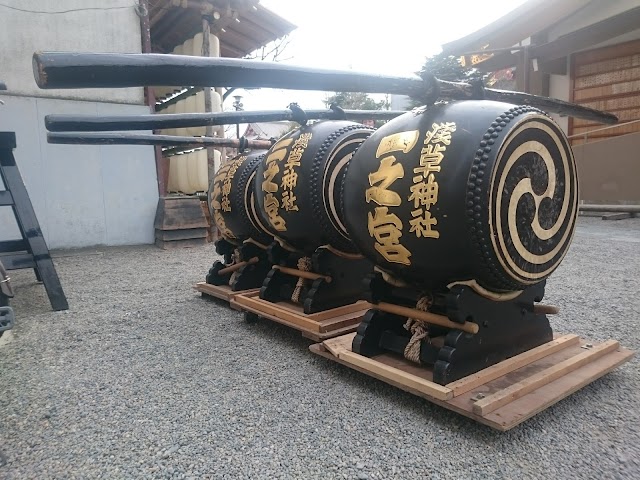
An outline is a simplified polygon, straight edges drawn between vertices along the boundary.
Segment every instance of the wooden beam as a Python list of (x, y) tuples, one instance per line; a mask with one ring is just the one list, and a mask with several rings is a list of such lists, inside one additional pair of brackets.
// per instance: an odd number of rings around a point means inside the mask
[(149, 15), (150, 19), (150, 26), (153, 27), (161, 20), (172, 7), (170, 6), (160, 6), (156, 7), (150, 7), (150, 11)]
[(262, 36), (269, 37), (274, 37), (271, 41), (275, 40), (282, 37), (286, 35), (291, 32), (284, 33), (276, 28), (270, 28), (267, 24), (263, 23), (259, 24), (251, 20), (247, 17), (242, 17), (241, 22), (248, 26), (250, 30), (255, 31), (259, 31), (261, 30), (266, 33)]
[(309, 271), (305, 271), (297, 269), (286, 267), (279, 265), (273, 265), (273, 269), (278, 270), (284, 274), (306, 279), (312, 280), (323, 279), (326, 283), (331, 283), (332, 277), (324, 275)]
[[(168, 12), (158, 23), (151, 28), (151, 38), (153, 42), (164, 46), (168, 50), (172, 47), (166, 43), (165, 39), (177, 30), (179, 25), (191, 12), (181, 9), (175, 9), (175, 12), (173, 11)], [(171, 45), (174, 47), (177, 45)]]
[(0, 255), (0, 260), (3, 264), (6, 270), (11, 270), (26, 269), (35, 268), (36, 266), (33, 255), (29, 253), (22, 253), (20, 254)]
[[(640, 51), (640, 40), (637, 39), (626, 42), (581, 52), (575, 54), (576, 75), (581, 76), (578, 71), (583, 65), (604, 61), (610, 61), (620, 57), (632, 56), (636, 54)], [(605, 73), (617, 70), (616, 66), (610, 65), (609, 69), (606, 69), (602, 71), (597, 71), (597, 73)]]
[(454, 396), (458, 396), (505, 375), (561, 350), (580, 343), (580, 338), (576, 335), (572, 334), (568, 334), (555, 339), (551, 341), (489, 367), (478, 372), (446, 385), (453, 390)]
[(488, 44), (493, 48), (506, 47), (517, 44), (521, 40), (546, 29), (584, 7), (587, 2), (583, 0), (565, 0), (561, 1), (545, 0), (529, 0), (488, 25), (464, 37), (442, 45), (443, 51), (447, 54), (458, 55), (465, 51), (477, 50)]
[(230, 25), (225, 27), (225, 32), (219, 34), (220, 40), (231, 45), (235, 48), (239, 49), (243, 51), (252, 51), (259, 47), (259, 42), (257, 42), (253, 39), (234, 29)]
[(356, 333), (355, 331), (354, 333), (326, 340), (320, 344), (324, 347), (335, 356), (338, 357), (345, 351), (351, 351), (352, 343)]
[(538, 71), (544, 73), (558, 75), (567, 75), (568, 71), (567, 65), (568, 65), (568, 57), (562, 57), (552, 60), (538, 59)]
[(585, 49), (639, 28), (640, 24), (640, 7), (636, 7), (609, 18), (575, 31), (561, 37), (553, 41), (533, 48), (531, 54), (533, 58), (539, 58), (547, 61), (567, 56), (577, 51)]
[[(47, 143), (56, 144), (112, 145), (142, 145), (175, 146), (198, 148), (209, 146), (239, 148), (241, 139), (221, 138), (158, 135), (140, 134), (131, 134), (119, 132), (111, 133), (104, 133), (63, 132), (59, 133), (47, 133)], [(242, 142), (246, 148), (267, 150), (273, 145), (269, 140), (256, 140), (244, 139)]]
[(256, 4), (257, 10), (249, 9), (242, 17), (242, 21), (247, 21), (252, 22), (250, 26), (259, 25), (262, 29), (267, 31), (276, 38), (279, 38), (291, 32), (297, 28), (297, 26), (283, 18), (259, 4), (257, 6)]
[(620, 213), (616, 213), (608, 214), (601, 216), (602, 220), (620, 220), (624, 219), (633, 218), (635, 214), (631, 213), (626, 213), (622, 212)]
[[(303, 120), (291, 109), (256, 111), (246, 110), (222, 112), (207, 112), (192, 113), (106, 116), (65, 114), (45, 116), (45, 127), (52, 132), (89, 132), (161, 130), (165, 129), (242, 124), (258, 122), (291, 121), (299, 123)], [(392, 110), (349, 110), (311, 109), (304, 111), (307, 119), (349, 120), (361, 122), (365, 120), (390, 120), (407, 112)], [(2, 200), (2, 191), (0, 191), (0, 203)]]
[(517, 65), (518, 61), (518, 53), (505, 52), (501, 54), (497, 54), (490, 58), (484, 61), (473, 66), (484, 72), (493, 72)]
[(4, 241), (0, 242), (0, 253), (11, 252), (19, 252), (28, 251), (28, 243), (24, 240), (10, 240), (8, 241)]
[(620, 344), (614, 340), (609, 340), (582, 353), (550, 367), (531, 376), (504, 389), (498, 391), (476, 402), (473, 407), (473, 412), (478, 415), (484, 416), (509, 403), (530, 393), (543, 386), (548, 384), (577, 369), (601, 357), (618, 349)]
[(372, 309), (407, 317), (408, 318), (414, 318), (431, 324), (441, 326), (447, 328), (460, 330), (472, 334), (478, 333), (479, 329), (478, 325), (472, 322), (466, 321), (462, 323), (453, 322), (446, 316), (389, 303), (383, 302), (371, 305)]
[(14, 204), (13, 198), (11, 194), (11, 192), (4, 190), (0, 192), (0, 206), (10, 206)]
[(240, 58), (251, 52), (242, 51), (234, 47), (229, 43), (220, 39), (220, 53), (222, 57), (235, 58)]
[(448, 400), (453, 398), (453, 391), (449, 388), (396, 368), (387, 365), (377, 361), (373, 358), (365, 357), (347, 350), (344, 350), (339, 353), (339, 358), (359, 367), (363, 368), (380, 378), (400, 383), (439, 400)]
[[(636, 30), (640, 24), (640, 6), (632, 9), (565, 35), (551, 42), (532, 47), (531, 58), (538, 58), (544, 67), (541, 72), (566, 75), (566, 60), (562, 60), (561, 63), (550, 63), (551, 60), (563, 59), (575, 52), (603, 42), (621, 35), (630, 31)], [(498, 54), (474, 66), (485, 72), (497, 71), (517, 64), (518, 55), (508, 53)]]
[[(279, 64), (275, 62), (218, 58), (207, 58), (176, 55), (96, 53), (63, 52), (34, 52), (33, 59), (34, 78), (41, 89), (66, 88), (121, 88), (139, 86), (203, 86), (257, 88), (280, 88), (297, 90), (350, 91), (369, 93), (405, 94), (427, 102), (434, 93), (437, 97), (460, 100), (478, 98), (478, 88), (470, 83), (458, 83), (435, 79), (439, 92), (435, 92), (433, 84), (416, 76), (404, 77), (346, 71), (339, 71)], [(482, 92), (484, 99), (530, 105), (554, 113), (611, 124), (619, 121), (615, 115), (597, 111), (561, 100), (515, 92), (484, 88)]]

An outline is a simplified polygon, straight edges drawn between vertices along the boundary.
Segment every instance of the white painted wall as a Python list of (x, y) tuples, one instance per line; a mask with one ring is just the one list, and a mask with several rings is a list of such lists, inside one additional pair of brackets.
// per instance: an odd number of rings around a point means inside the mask
[[(569, 100), (570, 86), (570, 75), (550, 75), (549, 88), (549, 95), (551, 98), (555, 98), (567, 101)], [(560, 116), (556, 114), (551, 114), (552, 118), (558, 123), (566, 134), (568, 131), (568, 116)], [(567, 72), (569, 72), (568, 65), (567, 67)]]
[[(17, 147), (14, 154), (49, 248), (64, 248), (105, 245), (148, 244), (154, 241), (154, 219), (158, 198), (154, 149), (149, 146), (115, 146), (55, 145), (47, 143), (43, 116), (53, 113), (68, 113), (98, 115), (131, 114), (148, 113), (148, 107), (141, 105), (128, 105), (13, 96), (0, 96), (6, 105), (0, 105), (0, 131), (16, 131)], [(0, 207), (0, 240), (20, 238), (10, 207)]]
[[(149, 108), (144, 106), (143, 88), (118, 89), (40, 90), (34, 81), (32, 69), (33, 51), (69, 51), (141, 53), (140, 21), (135, 11), (136, 0), (1, 0), (0, 11), (0, 79), (6, 83), (9, 90), (0, 94), (6, 105), (0, 105), (0, 131), (16, 131), (18, 145), (14, 153), (49, 248), (65, 248), (103, 245), (146, 244), (154, 242), (154, 220), (158, 197), (154, 147), (125, 146), (52, 145), (47, 143), (44, 116), (53, 113), (67, 113), (96, 115), (149, 114)], [(20, 238), (10, 207), (0, 207), (0, 240)], [(6, 5), (31, 12), (9, 9)]]
[(14, 10), (0, 4), (0, 76), (14, 95), (37, 96), (136, 104), (144, 104), (143, 88), (121, 89), (56, 90), (40, 90), (34, 80), (32, 68), (32, 56), (35, 51), (72, 51), (95, 52), (141, 53), (140, 21), (134, 9), (137, 0), (1, 0), (2, 4), (25, 10), (49, 12), (58, 12), (79, 9), (92, 9), (57, 14), (47, 13), (30, 13)]

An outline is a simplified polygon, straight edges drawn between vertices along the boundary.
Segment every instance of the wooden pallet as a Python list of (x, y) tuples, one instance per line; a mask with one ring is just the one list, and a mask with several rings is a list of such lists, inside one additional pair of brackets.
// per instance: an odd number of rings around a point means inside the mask
[(234, 291), (227, 285), (218, 286), (209, 284), (205, 282), (198, 282), (193, 288), (198, 291), (207, 296), (218, 298), (229, 303), (231, 307), (237, 310), (240, 310), (239, 306), (235, 305), (232, 301), (235, 297), (241, 294), (259, 292), (259, 289), (254, 289)]
[(263, 318), (269, 319), (300, 331), (303, 336), (318, 342), (355, 331), (364, 315), (370, 307), (369, 303), (361, 301), (348, 305), (311, 314), (304, 314), (301, 306), (288, 302), (270, 302), (259, 298), (259, 291), (237, 294), (231, 301), (232, 306)]
[(592, 345), (575, 335), (558, 336), (552, 341), (444, 386), (434, 383), (432, 369), (414, 364), (398, 356), (384, 354), (369, 358), (352, 352), (351, 345), (355, 332), (309, 346), (312, 352), (378, 379), (452, 410), (498, 430), (505, 431), (510, 429), (616, 368), (630, 359), (635, 353), (619, 346), (617, 341), (610, 340), (604, 343)]

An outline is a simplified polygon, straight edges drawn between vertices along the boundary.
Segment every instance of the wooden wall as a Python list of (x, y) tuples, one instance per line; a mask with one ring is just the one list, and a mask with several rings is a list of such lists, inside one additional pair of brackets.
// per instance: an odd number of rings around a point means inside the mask
[[(640, 119), (640, 39), (629, 42), (578, 53), (573, 55), (571, 73), (571, 101), (594, 108), (611, 112), (617, 115), (622, 123)], [(635, 132), (640, 132), (640, 121), (632, 124), (590, 134), (587, 141), (590, 142)], [(571, 119), (569, 123), (569, 135), (579, 134), (603, 127), (603, 125), (580, 119)], [(584, 144), (584, 139), (579, 137), (572, 140), (574, 145)]]

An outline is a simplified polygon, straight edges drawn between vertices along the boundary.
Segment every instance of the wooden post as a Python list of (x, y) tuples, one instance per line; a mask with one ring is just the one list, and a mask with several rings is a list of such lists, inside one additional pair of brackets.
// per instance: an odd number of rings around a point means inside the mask
[(524, 69), (523, 73), (524, 79), (524, 87), (523, 91), (526, 93), (530, 93), (530, 86), (531, 66), (530, 51), (530, 47), (527, 45), (522, 49)]
[[(165, 196), (167, 193), (167, 188), (169, 172), (169, 159), (162, 156), (162, 150), (160, 146), (156, 146), (154, 149), (156, 168), (158, 190), (159, 196)], [(149, 8), (148, 0), (139, 0), (140, 11), (143, 13), (140, 17), (142, 44), (143, 53), (152, 53), (150, 33)], [(154, 87), (144, 87), (146, 103), (150, 108), (151, 113), (155, 113), (155, 105), (156, 101)]]
[[(211, 17), (203, 13), (202, 20), (203, 39), (202, 50), (202, 57), (210, 57), (210, 44), (211, 22)], [(211, 147), (207, 147), (208, 173), (208, 181), (212, 181), (215, 175), (215, 160), (214, 149)], [(212, 113), (212, 103), (211, 99), (212, 89), (211, 87), (204, 87), (205, 111), (207, 113)], [(213, 137), (213, 126), (207, 126), (205, 135), (208, 137)]]
[[(544, 61), (542, 59), (534, 57), (535, 53), (535, 49), (537, 45), (548, 43), (548, 35), (545, 31), (532, 36), (531, 38), (530, 53), (530, 57), (536, 58), (532, 61), (530, 75), (529, 93), (544, 96), (549, 96), (549, 89), (550, 77), (549, 72), (545, 71)], [(537, 68), (533, 69), (533, 61), (537, 62)]]
[[(212, 18), (211, 13), (207, 14), (203, 8), (202, 13), (203, 41), (202, 50), (202, 57), (210, 57), (210, 46), (211, 24)], [(207, 151), (208, 177), (208, 182), (211, 182), (215, 176), (215, 159), (214, 148), (208, 146)], [(212, 103), (211, 95), (215, 90), (210, 87), (204, 88), (205, 108), (205, 112), (212, 113)], [(210, 228), (214, 240), (218, 239), (220, 234), (214, 222), (210, 222)], [(206, 127), (205, 135), (208, 137), (214, 137), (214, 128), (211, 124)], [(225, 155), (225, 148), (219, 149), (221, 156), (221, 164), (223, 163)], [(224, 139), (224, 134), (220, 135), (220, 131), (224, 132), (223, 126), (217, 127), (219, 137)]]
[(5, 268), (9, 270), (34, 268), (36, 279), (43, 282), (52, 307), (55, 311), (68, 310), (68, 303), (52, 260), (29, 196), (13, 154), (16, 144), (15, 132), (0, 132), (0, 179), (6, 190), (0, 191), (0, 205), (12, 208), (21, 236), (21, 240), (8, 241), (0, 242), (0, 251)]
[[(226, 148), (222, 147), (220, 150), (221, 154), (221, 165), (225, 163), (227, 158)], [(217, 127), (217, 133), (220, 138), (224, 138), (225, 137), (225, 133), (224, 126), (223, 127), (222, 125)], [(215, 87), (215, 91), (220, 97), (221, 101), (221, 105), (222, 105), (224, 101), (222, 88), (221, 87), (217, 87), (216, 89)]]

